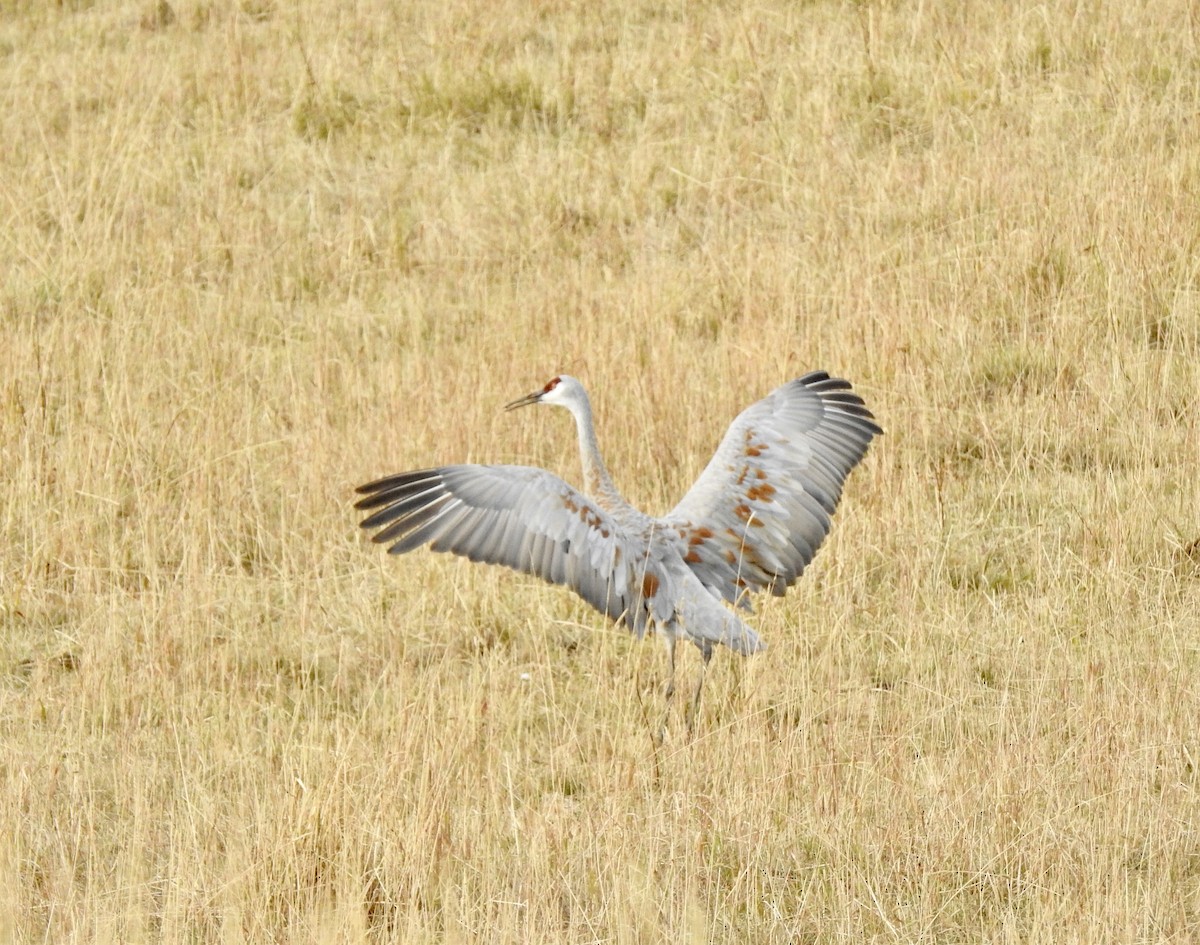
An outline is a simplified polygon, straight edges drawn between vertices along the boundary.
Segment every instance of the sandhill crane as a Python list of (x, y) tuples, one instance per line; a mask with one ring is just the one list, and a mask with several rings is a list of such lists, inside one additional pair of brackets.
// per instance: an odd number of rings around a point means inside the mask
[[(394, 555), (422, 546), (512, 568), (573, 589), (590, 605), (641, 637), (652, 624), (663, 632), (670, 660), (667, 699), (674, 693), (675, 644), (682, 636), (700, 647), (705, 668), (718, 642), (743, 655), (761, 651), (766, 645), (722, 600), (749, 610), (748, 593), (767, 590), (778, 597), (799, 578), (826, 536), (846, 478), (881, 429), (848, 381), (813, 371), (782, 386), (743, 411), (732, 423), (711, 461), (681, 502), (665, 517), (649, 517), (624, 500), (611, 479), (598, 449), (589, 399), (581, 382), (567, 375), (555, 376), (541, 389), (507, 404), (506, 411), (537, 403), (566, 407), (576, 420), (585, 486), (580, 492), (546, 469), (509, 465), (453, 465), (396, 474), (358, 487), (357, 510), (376, 510), (360, 523)], [(703, 682), (703, 669), (693, 705), (693, 718)]]

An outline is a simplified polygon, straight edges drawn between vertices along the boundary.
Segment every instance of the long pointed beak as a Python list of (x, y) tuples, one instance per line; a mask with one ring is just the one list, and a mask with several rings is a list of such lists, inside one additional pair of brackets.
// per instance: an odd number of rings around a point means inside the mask
[(522, 407), (538, 403), (542, 396), (544, 391), (539, 390), (517, 399), (505, 405), (504, 410), (509, 411)]

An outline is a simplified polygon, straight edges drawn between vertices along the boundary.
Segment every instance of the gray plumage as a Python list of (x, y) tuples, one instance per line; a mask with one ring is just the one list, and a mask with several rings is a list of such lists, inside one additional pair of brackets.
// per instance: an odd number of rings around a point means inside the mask
[(745, 410), (733, 421), (710, 463), (680, 503), (663, 518), (649, 517), (624, 501), (612, 482), (597, 447), (588, 395), (578, 380), (565, 375), (553, 378), (544, 388), (508, 405), (507, 409), (538, 403), (564, 406), (576, 417), (586, 487), (581, 492), (545, 469), (506, 465), (455, 465), (398, 474), (360, 486), (357, 508), (372, 513), (360, 523), (397, 555), (428, 543), (430, 549), (509, 567), (573, 589), (589, 604), (641, 637), (652, 624), (665, 633), (674, 668), (674, 642), (682, 636), (701, 648), (706, 662), (717, 642), (745, 655), (760, 651), (766, 645), (722, 600), (749, 609), (748, 594), (764, 590), (779, 596), (800, 577), (828, 533), (846, 477), (864, 455), (872, 438), (882, 432), (849, 382), (814, 371), (779, 388)]

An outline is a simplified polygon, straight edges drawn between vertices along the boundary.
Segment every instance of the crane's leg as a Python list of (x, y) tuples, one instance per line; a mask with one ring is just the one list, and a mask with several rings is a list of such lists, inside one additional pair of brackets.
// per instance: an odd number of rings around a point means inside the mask
[(673, 697), (675, 690), (676, 648), (676, 636), (666, 631), (664, 635), (665, 644), (667, 649), (669, 665), (669, 672), (668, 681), (664, 691), (664, 695), (668, 705)]
[(664, 629), (663, 634), (668, 656), (669, 672), (667, 683), (664, 692), (664, 702), (662, 719), (659, 727), (656, 741), (659, 746), (664, 744), (667, 736), (671, 707), (675, 690), (676, 646), (677, 639), (673, 634)]
[(688, 724), (689, 734), (693, 731), (698, 716), (701, 696), (708, 666), (713, 654), (713, 647), (711, 642), (705, 641), (701, 647), (702, 663), (699, 679), (693, 698)]

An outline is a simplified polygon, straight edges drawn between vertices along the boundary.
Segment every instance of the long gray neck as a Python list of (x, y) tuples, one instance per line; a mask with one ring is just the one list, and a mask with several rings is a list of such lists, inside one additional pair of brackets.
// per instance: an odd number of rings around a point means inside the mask
[(571, 404), (571, 411), (575, 417), (578, 433), (585, 488), (586, 492), (598, 501), (600, 505), (610, 509), (616, 506), (625, 506), (625, 501), (621, 496), (611, 478), (600, 454), (593, 423), (590, 403), (585, 396), (581, 404)]

